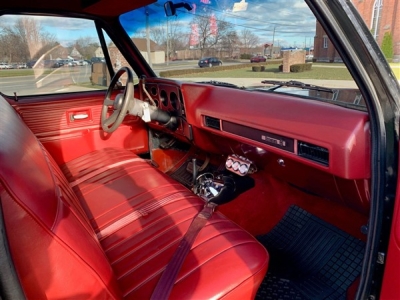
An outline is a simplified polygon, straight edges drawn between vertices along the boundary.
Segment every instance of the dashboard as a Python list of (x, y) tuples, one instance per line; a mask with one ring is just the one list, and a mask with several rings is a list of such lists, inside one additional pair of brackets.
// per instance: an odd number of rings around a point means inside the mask
[(222, 141), (230, 140), (266, 150), (309, 166), (345, 179), (361, 179), (370, 178), (370, 137), (368, 116), (366, 112), (346, 108), (316, 100), (289, 95), (270, 92), (249, 91), (217, 86), (201, 83), (182, 83), (178, 81), (157, 78), (148, 80), (139, 88), (142, 100), (154, 103), (158, 108), (177, 118), (179, 124), (177, 130), (170, 130), (159, 124), (152, 122), (151, 126), (157, 129), (166, 131), (179, 139), (187, 141), (206, 151), (219, 152), (230, 152), (223, 150)]

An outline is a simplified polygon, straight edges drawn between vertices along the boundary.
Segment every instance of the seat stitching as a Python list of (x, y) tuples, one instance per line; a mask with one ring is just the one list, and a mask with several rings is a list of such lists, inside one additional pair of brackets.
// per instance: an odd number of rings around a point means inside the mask
[[(135, 200), (138, 197), (144, 196), (144, 195), (148, 194), (152, 197), (151, 192), (158, 189), (169, 186), (169, 183), (168, 185), (160, 186), (154, 188), (133, 196), (129, 198), (127, 198), (125, 202), (122, 202), (117, 205), (110, 208), (106, 211), (96, 216), (95, 218), (91, 218), (90, 220), (92, 223), (110, 213), (114, 210), (118, 208), (123, 205), (128, 204)], [(121, 215), (126, 214), (126, 211), (123, 212), (118, 215), (120, 216), (115, 216), (111, 221), (110, 219), (107, 223), (113, 222), (113, 220), (117, 219), (119, 219)], [(150, 201), (152, 201), (152, 198), (148, 198), (141, 202), (144, 203)], [(184, 191), (178, 191), (181, 192), (186, 192)], [(190, 194), (188, 194), (189, 198)], [(97, 229), (100, 230), (100, 228)]]
[[(119, 279), (120, 279), (126, 276), (131, 273), (135, 270), (149, 261), (153, 258), (156, 257), (175, 244), (182, 239), (182, 237), (178, 237), (178, 238), (171, 242), (167, 244), (164, 248), (160, 249), (150, 257), (149, 257), (142, 261), (137, 265), (129, 270), (118, 278)], [(190, 219), (186, 219), (165, 230), (161, 233), (159, 233), (156, 237), (151, 239), (150, 241), (146, 241), (144, 245), (142, 244), (138, 247), (132, 251), (129, 252), (112, 263), (112, 265), (133, 254), (158, 237), (158, 236), (163, 235), (167, 232), (172, 230), (179, 225), (189, 220)], [(191, 249), (191, 251), (196, 248), (200, 245), (216, 237), (220, 236), (224, 234), (233, 232), (238, 230), (238, 228), (234, 228), (234, 230), (231, 229), (231, 230), (220, 233), (208, 239), (202, 243)], [(206, 228), (207, 227), (223, 221), (224, 220), (219, 220), (216, 222), (211, 223), (213, 224), (207, 224)]]
[[(254, 241), (248, 241), (239, 244), (235, 244), (235, 245), (225, 249), (217, 254), (213, 256), (209, 259), (198, 265), (189, 272), (184, 276), (175, 282), (175, 284), (186, 278), (201, 267), (208, 263), (225, 252), (235, 248), (235, 247), (247, 244), (254, 243)], [(128, 292), (124, 293), (123, 297), (125, 297), (139, 288), (148, 282), (156, 276), (161, 273), (165, 270), (166, 266), (158, 270), (158, 272), (155, 272), (153, 276), (149, 277), (148, 277), (142, 282), (134, 287), (131, 288)]]
[(185, 198), (187, 195), (183, 192), (177, 192), (161, 199), (153, 201), (144, 206), (121, 218), (108, 225), (108, 226), (100, 230), (97, 234), (97, 236), (100, 241), (106, 237), (114, 233), (129, 224), (143, 216), (147, 215), (169, 203), (179, 199)]
[[(106, 250), (104, 250), (106, 253), (118, 247), (132, 239), (136, 237), (138, 233), (139, 234), (142, 233), (146, 230), (148, 230), (160, 223), (165, 221), (166, 218), (170, 218), (171, 217), (170, 213), (169, 215), (166, 215), (161, 218), (157, 220), (155, 220), (141, 231), (131, 235), (123, 240), (117, 243)], [(164, 228), (164, 231), (161, 232), (149, 238), (143, 243), (134, 248), (136, 249), (130, 251), (124, 255), (124, 257), (136, 251), (137, 251), (150, 243), (162, 235), (176, 226), (194, 217), (190, 215), (189, 214), (188, 219), (183, 220), (179, 220), (177, 224), (173, 224), (168, 228)], [(181, 212), (185, 210), (190, 209), (194, 207), (194, 205), (190, 205), (190, 206), (185, 207), (174, 212), (174, 214)], [(117, 259), (119, 260), (114, 261), (112, 264), (119, 261), (122, 257), (121, 257)]]
[(71, 188), (87, 180), (108, 170), (122, 165), (127, 164), (131, 162), (140, 161), (144, 161), (140, 158), (134, 158), (127, 160), (118, 162), (95, 170), (69, 183)]

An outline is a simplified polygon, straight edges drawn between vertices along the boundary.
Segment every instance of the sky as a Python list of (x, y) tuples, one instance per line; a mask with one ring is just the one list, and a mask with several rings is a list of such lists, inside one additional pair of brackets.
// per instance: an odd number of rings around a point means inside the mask
[[(213, 13), (217, 19), (223, 19), (239, 32), (243, 29), (249, 29), (259, 37), (261, 43), (271, 43), (274, 39), (274, 44), (285, 47), (293, 46), (302, 47), (312, 45), (315, 33), (315, 18), (305, 2), (301, 0), (221, 0), (188, 0), (194, 9), (190, 12), (183, 9), (178, 9), (176, 17), (169, 17), (169, 21), (178, 21), (183, 26), (182, 31), (190, 32), (190, 23), (194, 15), (203, 13), (207, 10)], [(44, 30), (55, 35), (60, 43), (64, 46), (70, 45), (79, 37), (97, 36), (92, 24), (85, 20), (66, 18), (42, 18), (38, 17)], [(146, 11), (149, 12), (149, 24), (159, 26), (161, 21), (166, 21), (163, 5), (164, 1), (160, 1), (145, 8), (141, 8), (131, 13), (127, 13), (120, 19), (130, 35), (140, 31), (144, 31), (146, 26)], [(15, 23), (15, 16), (0, 16), (0, 25)], [(240, 7), (246, 9), (240, 11)], [(239, 8), (235, 11), (234, 7)]]
[[(170, 20), (175, 20), (187, 25), (188, 32), (190, 27), (189, 23), (195, 14), (201, 14), (206, 10), (214, 13), (216, 17), (228, 22), (239, 32), (243, 29), (249, 29), (259, 36), (262, 43), (271, 43), (274, 38), (274, 45), (289, 46), (294, 46), (297, 44), (298, 47), (310, 46), (314, 41), (316, 22), (314, 16), (303, 0), (288, 0), (284, 1), (272, 0), (242, 0), (242, 5), (240, 0), (195, 0), (193, 1), (188, 1), (195, 9), (189, 12), (179, 8), (176, 17), (170, 17)], [(145, 13), (146, 9), (142, 8), (141, 10), (122, 16), (122, 22), (128, 30), (132, 33), (140, 28), (145, 29), (146, 20)], [(149, 14), (150, 24), (159, 24), (159, 21), (166, 18), (163, 10), (162, 3), (156, 3), (147, 7)], [(247, 7), (247, 9), (242, 11), (234, 11), (234, 6), (236, 2), (238, 7)]]
[[(84, 38), (93, 37), (95, 41), (98, 41), (97, 34), (93, 21), (81, 19), (71, 18), (53, 17), (33, 16), (29, 16), (29, 18), (34, 18), (40, 25), (45, 32), (52, 34), (61, 45), (65, 47), (72, 45), (79, 38)], [(21, 16), (9, 15), (4, 15), (0, 17), (0, 28), (3, 26), (13, 26), (18, 18)]]

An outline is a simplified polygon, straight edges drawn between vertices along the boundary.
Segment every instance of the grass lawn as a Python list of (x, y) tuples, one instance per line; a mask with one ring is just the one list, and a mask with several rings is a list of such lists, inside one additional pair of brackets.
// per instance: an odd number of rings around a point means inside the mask
[(0, 72), (0, 78), (3, 77), (10, 77), (27, 76), (31, 76), (35, 75), (35, 71), (41, 75), (46, 75), (56, 71), (57, 72), (66, 73), (77, 72), (77, 70), (69, 68), (62, 68), (48, 69), (46, 68), (42, 69), (40, 68), (35, 70), (33, 69), (7, 69), (5, 70), (1, 69)]
[(181, 78), (202, 77), (210, 79), (217, 78), (261, 78), (294, 79), (315, 79), (338, 80), (353, 80), (350, 74), (343, 64), (335, 64), (335, 67), (330, 64), (319, 64), (313, 65), (312, 70), (298, 73), (283, 73), (279, 71), (279, 64), (274, 65), (269, 65), (265, 66), (265, 71), (261, 72), (253, 72), (251, 68), (248, 67), (240, 69), (236, 69), (221, 71), (214, 70), (210, 67), (210, 72), (195, 73), (195, 68), (193, 73), (180, 76), (173, 76), (174, 78), (181, 77)]
[(11, 69), (3, 70), (4, 69), (0, 70), (0, 77), (6, 77), (25, 76), (30, 76), (34, 75), (34, 70), (32, 69)]

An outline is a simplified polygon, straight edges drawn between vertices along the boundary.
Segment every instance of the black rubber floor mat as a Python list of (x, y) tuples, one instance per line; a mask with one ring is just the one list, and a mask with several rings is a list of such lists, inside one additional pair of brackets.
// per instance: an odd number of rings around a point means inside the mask
[[(190, 169), (187, 165), (192, 164), (192, 159), (189, 159), (184, 163), (174, 172), (168, 175), (174, 179), (178, 181), (187, 187), (191, 188), (193, 185), (193, 173), (187, 170)], [(208, 164), (202, 171), (201, 169), (201, 173), (206, 173), (208, 172), (213, 173), (218, 171), (218, 168), (210, 164)], [(197, 160), (197, 163), (198, 167), (202, 166), (204, 162), (205, 161), (199, 160)]]
[(169, 175), (172, 177), (172, 178), (178, 181), (187, 187), (191, 187), (193, 183), (193, 177), (192, 173), (188, 172), (187, 169), (188, 163), (189, 165), (190, 160), (188, 160), (173, 173)]
[(291, 206), (283, 218), (268, 234), (258, 237), (259, 241), (266, 247), (270, 255), (270, 263), (269, 270), (257, 294), (256, 299), (311, 299), (315, 300), (326, 299), (346, 299), (346, 291), (351, 284), (360, 274), (364, 251), (365, 243), (353, 237), (339, 229), (296, 206)]

